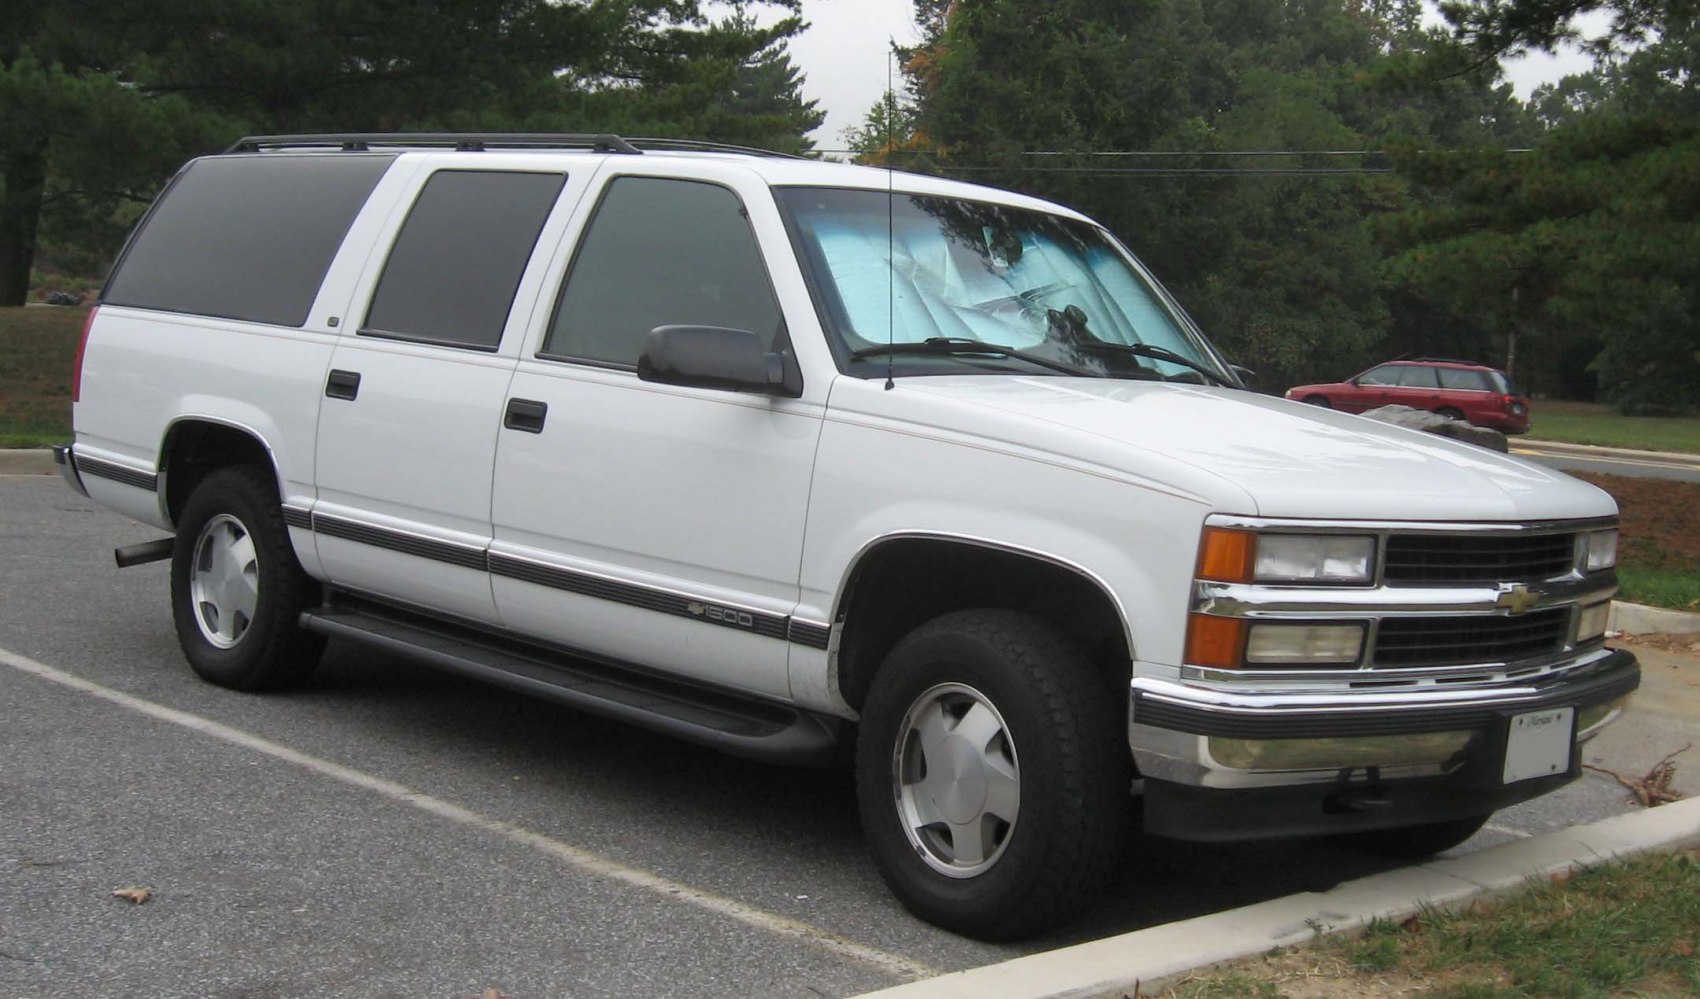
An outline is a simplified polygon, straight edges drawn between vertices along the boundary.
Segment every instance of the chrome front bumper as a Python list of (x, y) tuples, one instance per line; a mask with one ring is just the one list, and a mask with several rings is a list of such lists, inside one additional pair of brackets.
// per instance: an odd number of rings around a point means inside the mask
[[(1412, 689), (1238, 692), (1141, 677), (1131, 681), (1129, 740), (1145, 789), (1146, 831), (1186, 839), (1229, 840), (1414, 824), (1488, 812), (1550, 791), (1580, 775), (1579, 746), (1620, 715), (1624, 700), (1639, 686), (1640, 668), (1631, 652), (1599, 648), (1578, 657), (1573, 666), (1524, 681), (1469, 688), (1434, 686)], [(1512, 783), (1502, 778), (1513, 717), (1561, 707), (1575, 709), (1574, 739), (1568, 771)]]
[(1142, 777), (1201, 787), (1261, 787), (1334, 781), (1343, 769), (1375, 767), (1386, 777), (1445, 773), (1468, 745), (1511, 715), (1561, 705), (1578, 709), (1577, 741), (1584, 741), (1616, 717), (1612, 708), (1639, 685), (1639, 667), (1631, 652), (1598, 648), (1579, 657), (1573, 667), (1526, 681), (1471, 688), (1435, 686), (1412, 689), (1240, 692), (1140, 677), (1131, 680), (1129, 742)]

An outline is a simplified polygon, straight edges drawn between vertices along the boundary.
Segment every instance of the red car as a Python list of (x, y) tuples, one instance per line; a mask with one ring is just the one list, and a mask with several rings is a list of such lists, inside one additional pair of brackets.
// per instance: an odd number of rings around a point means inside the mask
[(1396, 404), (1421, 409), (1513, 434), (1526, 432), (1531, 424), (1529, 401), (1522, 389), (1504, 372), (1475, 363), (1443, 359), (1421, 358), (1388, 362), (1372, 368), (1344, 382), (1295, 386), (1286, 392), (1286, 398), (1358, 414), (1385, 405)]

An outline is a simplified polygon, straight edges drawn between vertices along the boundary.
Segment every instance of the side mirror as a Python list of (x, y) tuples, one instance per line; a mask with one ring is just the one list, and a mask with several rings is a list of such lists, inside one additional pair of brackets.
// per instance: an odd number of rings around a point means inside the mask
[(1257, 373), (1250, 369), (1234, 363), (1228, 366), (1240, 381), (1244, 388), (1250, 391), (1257, 391)]
[(766, 351), (759, 337), (752, 332), (721, 327), (679, 325), (655, 327), (648, 335), (636, 365), (640, 380), (664, 384), (793, 397), (801, 395), (801, 379), (783, 353)]

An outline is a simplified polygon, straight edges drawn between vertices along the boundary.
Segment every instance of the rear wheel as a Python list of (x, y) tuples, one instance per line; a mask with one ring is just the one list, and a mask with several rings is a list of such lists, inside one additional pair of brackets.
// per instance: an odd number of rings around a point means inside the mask
[(876, 676), (863, 709), (857, 747), (858, 794), (865, 836), (886, 882), (910, 911), (949, 930), (984, 939), (1011, 939), (1042, 931), (1080, 912), (1106, 881), (1128, 836), (1131, 768), (1123, 730), (1123, 704), (1082, 652), (1035, 618), (1005, 610), (979, 610), (948, 614), (918, 628), (898, 643)]
[(1317, 406), (1323, 408), (1332, 408), (1330, 402), (1326, 397), (1319, 395), (1311, 395), (1303, 398), (1304, 403)]
[(317, 665), (324, 639), (298, 627), (299, 614), (317, 597), (317, 586), (300, 568), (289, 540), (270, 473), (256, 466), (234, 466), (211, 472), (196, 486), (178, 521), (171, 576), (173, 617), (181, 646), (192, 668), (206, 680), (232, 689), (253, 690), (283, 686), (301, 679)]
[(1459, 410), (1453, 407), (1443, 407), (1435, 411), (1439, 415), (1450, 419), (1462, 421), (1465, 420), (1464, 414)]
[(1491, 812), (1448, 821), (1398, 828), (1347, 834), (1338, 838), (1340, 843), (1349, 848), (1383, 857), (1398, 859), (1419, 859), (1443, 852), (1464, 843), (1483, 827), (1491, 816)]

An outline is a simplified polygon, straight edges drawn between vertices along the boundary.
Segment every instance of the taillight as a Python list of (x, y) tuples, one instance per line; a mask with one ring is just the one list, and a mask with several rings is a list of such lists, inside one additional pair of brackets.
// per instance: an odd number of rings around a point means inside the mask
[(90, 331), (98, 311), (98, 306), (90, 309), (80, 336), (74, 363), (72, 391), (72, 403), (79, 402), (84, 356)]

